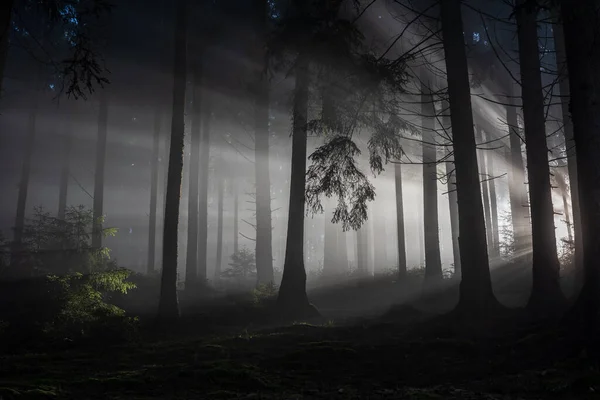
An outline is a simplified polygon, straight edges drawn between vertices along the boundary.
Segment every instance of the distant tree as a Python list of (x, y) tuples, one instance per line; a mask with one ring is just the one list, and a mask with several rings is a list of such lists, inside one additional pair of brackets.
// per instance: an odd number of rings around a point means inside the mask
[(395, 196), (397, 217), (396, 221), (397, 231), (397, 241), (398, 263), (398, 275), (401, 280), (406, 276), (407, 271), (406, 248), (405, 235), (404, 216), (403, 197), (402, 174), (402, 169), (400, 161), (394, 165), (395, 183)]
[(207, 273), (207, 252), (208, 230), (208, 192), (209, 174), (210, 158), (212, 109), (211, 104), (212, 99), (206, 89), (204, 95), (204, 106), (202, 110), (202, 130), (200, 148), (200, 163), (199, 167), (200, 171), (199, 194), (198, 241), (198, 254), (197, 258), (198, 266), (198, 277), (199, 281), (204, 281), (208, 278)]
[(159, 157), (160, 131), (162, 120), (161, 109), (156, 109), (154, 117), (154, 121), (153, 140), (151, 160), (151, 174), (150, 179), (151, 183), (150, 190), (149, 230), (148, 245), (147, 274), (155, 272), (156, 242), (157, 214), (158, 203)]
[(221, 276), (225, 278), (236, 279), (241, 283), (253, 280), (256, 278), (256, 265), (254, 253), (250, 249), (243, 247), (236, 252), (235, 252), (230, 256), (231, 260), (229, 264), (230, 267), (221, 272)]
[[(104, 187), (105, 183), (104, 179), (108, 128), (108, 95), (104, 89), (100, 95), (100, 99), (98, 119), (98, 126), (96, 150), (94, 185), (93, 202), (94, 220), (98, 221), (103, 217), (104, 191)], [(92, 245), (98, 248), (102, 246), (102, 236), (101, 232), (98, 228), (92, 237)]]
[(187, 42), (187, 0), (177, 0), (176, 5), (176, 13), (174, 43), (173, 76), (173, 103), (170, 146), (165, 210), (163, 244), (163, 256), (160, 299), (159, 304), (158, 317), (159, 321), (165, 323), (179, 319), (179, 311), (177, 292), (178, 227), (179, 221), (180, 190), (182, 181), (184, 138), (184, 125), (187, 58), (186, 52)]

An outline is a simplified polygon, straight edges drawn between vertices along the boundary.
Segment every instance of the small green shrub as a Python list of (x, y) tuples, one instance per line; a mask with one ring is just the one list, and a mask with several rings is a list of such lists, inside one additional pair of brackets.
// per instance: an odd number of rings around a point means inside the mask
[(276, 300), (278, 293), (278, 287), (272, 282), (268, 283), (259, 285), (251, 292), (252, 297), (252, 301), (254, 305), (266, 305), (272, 303)]

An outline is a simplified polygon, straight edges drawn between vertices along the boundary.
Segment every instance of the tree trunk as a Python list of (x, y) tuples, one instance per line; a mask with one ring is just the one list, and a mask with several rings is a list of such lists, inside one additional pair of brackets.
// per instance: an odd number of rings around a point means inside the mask
[(158, 314), (159, 320), (164, 323), (177, 320), (179, 316), (179, 309), (177, 295), (177, 283), (178, 233), (180, 194), (182, 181), (184, 139), (185, 97), (186, 86), (187, 42), (187, 0), (178, 0), (176, 4), (177, 8), (175, 26), (173, 74), (173, 106), (168, 171), (163, 242), (163, 264), (161, 282), (161, 289)]
[(151, 176), (150, 199), (149, 224), (148, 251), (147, 273), (149, 274), (155, 271), (156, 239), (157, 211), (158, 185), (159, 157), (160, 131), (161, 119), (160, 107), (155, 111), (152, 155), (151, 164)]
[(233, 231), (233, 252), (234, 254), (238, 253), (239, 249), (239, 206), (238, 185), (236, 179), (232, 175), (232, 187), (234, 200)]
[(104, 188), (104, 179), (107, 141), (108, 119), (108, 95), (104, 89), (100, 94), (100, 100), (98, 120), (98, 131), (96, 151), (93, 208), (93, 215), (94, 227), (92, 235), (92, 247), (96, 249), (102, 247), (103, 232), (102, 231), (103, 210)]
[(293, 117), (293, 131), (290, 189), (290, 196), (286, 252), (282, 279), (278, 297), (278, 304), (280, 308), (288, 313), (297, 314), (301, 316), (316, 312), (309, 304), (306, 292), (306, 274), (304, 266), (304, 254), (303, 250), (304, 234), (305, 190), (307, 154), (307, 123), (308, 115), (309, 63), (306, 56), (300, 55), (295, 68), (296, 76), (294, 94)]
[[(517, 258), (523, 257), (529, 250), (529, 237), (526, 207), (528, 207), (525, 186), (525, 173), (521, 146), (522, 140), (522, 132), (519, 131), (516, 106), (511, 105), (506, 107), (506, 113), (509, 132), (510, 147), (509, 194), (510, 198), (514, 253)], [(512, 86), (512, 81), (507, 82), (508, 92), (508, 103), (514, 104)]]
[(559, 191), (560, 190), (563, 206), (563, 214), (567, 228), (568, 241), (572, 244), (573, 238), (572, 222), (569, 211), (568, 196), (568, 188), (564, 178), (561, 172), (557, 172), (554, 174)]
[(573, 127), (569, 111), (569, 97), (570, 93), (564, 36), (563, 28), (561, 24), (555, 22), (553, 29), (556, 53), (558, 72), (562, 75), (559, 81), (559, 87), (561, 98), (561, 104), (562, 116), (567, 158), (567, 162), (571, 199), (572, 218), (573, 224), (574, 255), (574, 259), (577, 281), (576, 285), (579, 289), (583, 282), (583, 249), (581, 237), (581, 218), (580, 214), (576, 151), (574, 139)]
[(396, 201), (397, 217), (396, 221), (397, 227), (397, 241), (398, 263), (398, 276), (402, 281), (406, 276), (407, 268), (405, 234), (404, 219), (403, 201), (402, 180), (402, 171), (401, 164), (397, 163), (394, 165), (395, 179), (395, 187)]
[(386, 273), (385, 272), (387, 265), (387, 256), (386, 239), (387, 239), (385, 223), (385, 217), (381, 215), (381, 211), (373, 209), (373, 228), (374, 243), (373, 250), (374, 254), (373, 271), (375, 275)]
[(70, 176), (70, 162), (72, 143), (72, 137), (71, 132), (65, 132), (63, 137), (64, 143), (62, 165), (59, 188), (59, 198), (58, 211), (57, 215), (59, 220), (64, 220), (67, 207), (67, 201), (68, 191)]
[(540, 68), (537, 28), (537, 9), (524, 0), (519, 0), (515, 10), (517, 20), (524, 120), (529, 189), (531, 204), (532, 234), (533, 284), (528, 307), (535, 310), (554, 311), (556, 306), (564, 301), (559, 282), (559, 265), (555, 237), (554, 216), (551, 193), (550, 176), (545, 127), (544, 104)]
[[(494, 150), (489, 150), (489, 152), (486, 156), (487, 164), (486, 168), (488, 177), (488, 184), (490, 204), (491, 214), (492, 244), (490, 256), (497, 259), (500, 255), (499, 245), (500, 241), (499, 236), (499, 231), (498, 212), (495, 180), (494, 163)], [(490, 135), (486, 135), (485, 137), (487, 141), (491, 140)]]
[(483, 209), (481, 197), (471, 102), (469, 79), (464, 39), (460, 0), (446, 0), (440, 3), (446, 66), (448, 77), (448, 89), (452, 126), (457, 186), (457, 196), (459, 212), (459, 242), (462, 272), (458, 310), (470, 314), (484, 315), (498, 304), (492, 291), (486, 242)]
[(367, 225), (363, 223), (363, 226), (356, 232), (357, 246), (357, 268), (358, 274), (362, 277), (368, 276), (368, 232)]
[(349, 267), (348, 260), (347, 237), (347, 232), (343, 232), (343, 225), (339, 224), (335, 224), (337, 236), (337, 241), (336, 250), (337, 248), (336, 256), (336, 260), (337, 272), (341, 275), (345, 275), (348, 271)]
[(208, 192), (210, 152), (210, 145), (211, 111), (209, 99), (205, 91), (204, 101), (205, 107), (204, 106), (203, 125), (201, 138), (200, 171), (199, 196), (198, 241), (198, 279), (201, 284), (205, 283), (207, 278), (207, 252), (208, 230)]
[(324, 223), (323, 264), (323, 275), (326, 279), (336, 275), (338, 270), (337, 261), (337, 237), (336, 226), (331, 222), (332, 212), (332, 199), (327, 198), (325, 201)]
[(272, 248), (272, 226), (271, 203), (271, 190), (269, 164), (269, 111), (268, 107), (269, 101), (268, 84), (266, 69), (261, 73), (261, 79), (258, 85), (255, 108), (255, 168), (256, 190), (256, 250), (257, 284), (263, 284), (272, 283), (274, 279)]
[(571, 102), (570, 106), (577, 157), (578, 182), (582, 228), (583, 260), (585, 274), (583, 286), (574, 310), (582, 314), (585, 322), (584, 326), (592, 356), (598, 357), (600, 352), (597, 341), (600, 285), (600, 210), (600, 134), (600, 83), (600, 41), (600, 19), (598, 13), (600, 0), (584, 0), (577, 2), (562, 0), (562, 11), (569, 76)]
[[(486, 167), (486, 150), (478, 149), (479, 156), (478, 159), (478, 165), (480, 173), (481, 186), (481, 190), (483, 202), (485, 222), (486, 232), (486, 237), (488, 252), (488, 254), (493, 247), (493, 233), (491, 212), (488, 180), (489, 178)], [(480, 126), (477, 126), (477, 140), (481, 143), (485, 143), (485, 135)]]
[[(223, 214), (224, 192), (224, 178), (221, 176), (217, 176), (217, 200), (218, 204), (217, 219), (217, 249), (215, 266), (214, 275), (215, 282), (220, 280), (221, 274), (222, 261), (223, 243)], [(222, 158), (219, 163), (221, 164), (220, 167), (223, 167)]]
[(14, 232), (13, 253), (11, 263), (18, 263), (20, 259), (19, 255), (22, 251), (22, 240), (25, 223), (25, 218), (27, 202), (29, 184), (31, 172), (31, 167), (37, 127), (36, 128), (37, 110), (37, 90), (34, 95), (35, 97), (33, 106), (29, 113), (28, 126), (26, 141), (20, 180), (18, 190), (17, 206)]
[(0, 6), (0, 98), (2, 95), (4, 72), (8, 54), (9, 41), (11, 29), (12, 10), (14, 5), (14, 0), (4, 0)]
[(191, 135), (191, 145), (188, 204), (188, 233), (185, 284), (186, 289), (193, 289), (197, 282), (198, 256), (198, 240), (199, 186), (199, 166), (201, 131), (201, 108), (202, 100), (201, 95), (202, 91), (201, 87), (202, 81), (201, 62), (195, 69), (193, 88)]
[[(458, 207), (456, 187), (456, 174), (454, 170), (454, 163), (451, 161), (446, 161), (445, 165), (446, 169), (447, 185), (449, 208), (449, 213), (451, 225), (451, 236), (453, 252), (454, 273), (453, 277), (458, 279), (461, 275), (460, 253), (459, 246), (459, 224)], [(444, 100), (442, 103), (442, 112), (444, 115), (442, 119), (444, 126), (447, 135), (451, 137), (451, 124), (449, 112), (450, 112), (448, 102)]]

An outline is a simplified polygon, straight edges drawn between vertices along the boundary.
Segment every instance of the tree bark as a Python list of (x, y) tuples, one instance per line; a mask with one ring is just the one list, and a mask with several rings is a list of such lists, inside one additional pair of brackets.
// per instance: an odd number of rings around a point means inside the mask
[(257, 19), (256, 62), (259, 67), (257, 73), (254, 116), (255, 132), (255, 171), (256, 193), (256, 250), (257, 284), (264, 284), (272, 283), (274, 279), (272, 245), (271, 185), (270, 180), (269, 157), (269, 82), (267, 77), (268, 59), (266, 43), (267, 39), (267, 28), (268, 2), (264, 0), (258, 0)]
[(562, 75), (559, 81), (559, 85), (564, 135), (566, 149), (572, 213), (574, 250), (574, 261), (576, 272), (577, 288), (580, 288), (583, 282), (583, 249), (581, 237), (582, 233), (581, 228), (581, 218), (580, 214), (577, 166), (576, 148), (574, 140), (573, 126), (569, 112), (569, 98), (570, 92), (563, 27), (560, 23), (554, 23), (553, 30), (556, 53), (558, 72)]
[(184, 139), (184, 128), (187, 52), (187, 0), (178, 0), (176, 4), (177, 8), (175, 26), (173, 74), (173, 104), (167, 185), (163, 242), (163, 263), (158, 318), (161, 322), (166, 323), (177, 320), (179, 316), (179, 309), (177, 295), (177, 283), (178, 233), (180, 194), (182, 181)]
[(150, 199), (149, 224), (148, 251), (147, 274), (153, 273), (155, 269), (156, 243), (157, 208), (158, 190), (159, 153), (161, 117), (160, 108), (156, 109), (154, 117), (154, 124), (153, 143), (151, 163), (151, 176)]
[(239, 200), (237, 182), (234, 176), (231, 177), (232, 182), (232, 186), (234, 202), (233, 207), (234, 205), (233, 226), (233, 252), (234, 254), (238, 253), (239, 249)]
[(397, 217), (396, 221), (397, 229), (397, 241), (398, 263), (398, 276), (400, 280), (404, 279), (406, 277), (407, 269), (406, 251), (405, 234), (404, 219), (402, 177), (402, 169), (400, 163), (394, 164), (395, 180), (395, 186)]
[[(449, 211), (451, 226), (451, 234), (453, 253), (454, 272), (453, 277), (458, 279), (461, 275), (460, 253), (459, 246), (459, 224), (458, 207), (456, 187), (456, 174), (454, 170), (454, 166), (452, 161), (446, 161), (445, 165), (446, 169), (447, 184), (449, 207)], [(442, 101), (442, 111), (444, 115), (442, 119), (446, 132), (451, 138), (451, 126), (449, 105), (447, 101)]]
[(98, 127), (96, 151), (94, 187), (93, 208), (93, 215), (94, 227), (92, 235), (92, 247), (98, 249), (102, 247), (103, 232), (102, 231), (104, 188), (104, 181), (108, 124), (108, 95), (105, 90), (100, 93), (100, 99), (98, 121)]
[[(495, 179), (494, 162), (494, 150), (489, 150), (489, 152), (486, 156), (487, 164), (486, 168), (488, 177), (488, 185), (490, 202), (491, 216), (492, 240), (493, 246), (492, 244), (490, 256), (493, 258), (499, 258), (500, 254), (500, 247), (498, 213)], [(490, 135), (484, 135), (487, 141), (491, 140)]]
[(12, 16), (12, 12), (15, 0), (4, 0), (0, 6), (0, 98), (2, 95), (4, 72), (8, 55), (9, 41), (11, 29), (10, 30)]
[[(478, 165), (480, 173), (481, 189), (484, 211), (486, 233), (486, 237), (488, 252), (488, 256), (493, 246), (493, 235), (492, 220), (490, 202), (489, 187), (488, 183), (489, 176), (486, 167), (486, 150), (478, 149), (479, 156), (478, 159)], [(481, 143), (485, 143), (485, 135), (480, 126), (476, 126), (477, 134), (477, 140)]]
[(292, 140), (292, 150), (288, 228), (283, 274), (278, 297), (278, 306), (286, 312), (303, 316), (307, 314), (317, 312), (309, 304), (306, 292), (306, 274), (304, 266), (304, 254), (303, 250), (304, 236), (305, 190), (306, 176), (307, 148), (308, 97), (309, 85), (309, 64), (307, 56), (300, 54), (295, 68), (296, 78), (294, 93)]
[(550, 176), (545, 127), (544, 104), (540, 68), (537, 28), (537, 8), (526, 0), (518, 0), (515, 12), (517, 21), (524, 121), (529, 189), (531, 203), (532, 235), (533, 283), (528, 306), (531, 310), (542, 311), (551, 311), (564, 301), (559, 282), (559, 264), (555, 239), (554, 214), (551, 193)]
[(477, 162), (475, 135), (473, 129), (473, 119), (470, 95), (470, 87), (464, 39), (460, 0), (446, 0), (440, 3), (445, 59), (448, 78), (448, 88), (455, 157), (455, 165), (457, 184), (457, 196), (459, 212), (459, 242), (462, 271), (458, 311), (471, 315), (475, 314), (483, 315), (498, 305), (492, 290), (485, 234), (485, 226)]
[(67, 206), (67, 201), (68, 191), (70, 176), (70, 162), (72, 143), (72, 135), (70, 131), (64, 133), (63, 139), (64, 141), (62, 165), (61, 172), (59, 188), (59, 198), (58, 211), (57, 215), (59, 220), (64, 220)]
[[(223, 176), (217, 176), (217, 208), (218, 206), (217, 215), (217, 249), (214, 276), (215, 281), (219, 281), (221, 276), (222, 259), (223, 245), (223, 220), (224, 186), (224, 180)], [(222, 169), (223, 165), (222, 163), (222, 159), (220, 159), (220, 166), (216, 169)]]
[[(513, 241), (514, 253), (517, 258), (524, 256), (530, 249), (527, 214), (526, 210), (528, 206), (527, 201), (527, 195), (525, 189), (525, 174), (521, 144), (522, 140), (522, 132), (519, 131), (516, 106), (511, 105), (506, 107), (506, 113), (509, 132), (510, 150), (509, 191), (511, 210), (511, 217), (513, 233)], [(513, 98), (512, 81), (507, 82), (508, 92), (508, 103), (514, 103)]]
[(437, 187), (437, 148), (434, 144), (436, 139), (435, 136), (435, 108), (432, 95), (429, 88), (424, 78), (422, 76), (421, 93), (422, 109), (421, 108), (422, 117), (422, 133), (423, 141), (422, 145), (423, 159), (423, 221), (425, 253), (425, 276), (426, 282), (440, 280), (442, 277), (442, 270), (440, 252), (439, 225), (438, 210)]
[(188, 199), (188, 226), (185, 285), (186, 289), (193, 289), (197, 283), (198, 255), (199, 193), (199, 179), (201, 128), (201, 112), (202, 100), (201, 95), (202, 91), (201, 87), (202, 81), (201, 62), (196, 67), (194, 73), (192, 108), (192, 114), (191, 129), (189, 190)]
[(578, 183), (581, 217), (584, 275), (583, 287), (573, 310), (584, 317), (584, 326), (592, 356), (598, 357), (600, 353), (598, 342), (598, 316), (600, 309), (600, 300), (598, 296), (600, 289), (600, 223), (600, 137), (600, 76), (598, 72), (600, 68), (600, 12), (600, 0), (584, 0), (577, 2), (563, 0), (561, 4), (564, 24), (565, 43), (569, 75), (571, 103), (570, 108), (577, 154)]
[(204, 106), (203, 126), (201, 138), (200, 171), (199, 196), (198, 241), (198, 279), (201, 284), (206, 282), (207, 276), (207, 252), (208, 230), (208, 193), (210, 150), (211, 109), (209, 99), (205, 91), (204, 100), (205, 108)]

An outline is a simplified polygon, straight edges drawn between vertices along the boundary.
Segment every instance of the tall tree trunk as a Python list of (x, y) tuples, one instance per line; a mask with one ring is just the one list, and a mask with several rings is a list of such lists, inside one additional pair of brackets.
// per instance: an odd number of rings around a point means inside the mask
[[(488, 254), (493, 247), (493, 235), (492, 220), (490, 203), (489, 184), (488, 186), (489, 178), (486, 167), (486, 150), (479, 149), (478, 165), (480, 173), (481, 186), (481, 190), (483, 202), (485, 222), (486, 232), (486, 237), (488, 252)], [(485, 143), (485, 135), (480, 126), (477, 126), (477, 138), (480, 143)]]
[(153, 146), (152, 150), (151, 169), (150, 205), (149, 218), (148, 244), (147, 267), (147, 273), (149, 274), (155, 271), (156, 239), (157, 211), (158, 185), (159, 157), (160, 131), (161, 121), (161, 112), (159, 107), (155, 112), (154, 119)]
[(238, 188), (238, 184), (233, 174), (231, 178), (233, 194), (234, 201), (233, 230), (233, 253), (236, 254), (239, 250), (239, 201)]
[(567, 228), (568, 240), (571, 244), (573, 239), (572, 224), (571, 219), (569, 211), (568, 194), (568, 187), (562, 174), (560, 171), (554, 173), (555, 180), (561, 195), (563, 206), (563, 214)]
[(325, 202), (324, 222), (323, 265), (323, 277), (329, 278), (336, 275), (338, 271), (337, 260), (337, 237), (336, 226), (331, 222), (332, 212), (332, 199), (326, 199)]
[(9, 41), (11, 29), (10, 30), (12, 16), (12, 12), (15, 0), (5, 0), (1, 2), (0, 9), (0, 98), (2, 95), (4, 72), (8, 54)]
[[(224, 180), (223, 176), (216, 177), (217, 181), (217, 208), (218, 206), (217, 215), (217, 249), (214, 276), (215, 281), (220, 280), (221, 274), (222, 261), (223, 243), (223, 216), (224, 194)], [(223, 166), (222, 159), (220, 159), (218, 169), (221, 169)]]
[(438, 280), (442, 278), (442, 271), (440, 251), (437, 185), (437, 148), (435, 145), (435, 108), (432, 95), (424, 77), (422, 77), (421, 91), (422, 111), (422, 133), (423, 141), (422, 145), (423, 157), (423, 221), (425, 253), (425, 276), (426, 282)]
[[(515, 256), (520, 258), (524, 256), (529, 249), (529, 233), (527, 227), (528, 223), (527, 216), (526, 207), (528, 207), (525, 186), (525, 173), (521, 146), (522, 138), (522, 132), (519, 130), (516, 106), (511, 105), (506, 107), (506, 114), (509, 132), (510, 150), (509, 191), (511, 210), (511, 217), (513, 233), (513, 244)], [(508, 102), (514, 104), (512, 85), (512, 80), (507, 83), (508, 91)]]
[(302, 316), (317, 312), (309, 304), (306, 292), (306, 274), (304, 264), (304, 253), (303, 249), (304, 239), (305, 187), (306, 179), (307, 141), (308, 100), (309, 82), (309, 63), (307, 57), (301, 54), (295, 68), (296, 76), (294, 94), (293, 117), (293, 132), (292, 150), (289, 211), (286, 250), (283, 273), (278, 298), (278, 305), (287, 312)]
[(600, 0), (584, 0), (576, 2), (563, 0), (561, 5), (564, 24), (565, 43), (568, 64), (571, 101), (570, 107), (577, 154), (578, 183), (582, 228), (584, 283), (574, 309), (584, 317), (589, 349), (593, 356), (598, 357), (600, 353), (598, 341), (598, 316), (600, 309), (600, 265), (598, 261), (600, 257), (600, 144), (600, 93), (600, 43), (598, 39), (600, 35)]
[(515, 9), (517, 19), (522, 92), (529, 189), (531, 202), (532, 234), (533, 284), (528, 306), (532, 309), (554, 311), (556, 306), (564, 301), (559, 282), (559, 264), (555, 239), (554, 215), (551, 192), (548, 150), (546, 139), (543, 95), (540, 68), (537, 28), (537, 8), (525, 0), (519, 0)]
[[(456, 174), (454, 170), (454, 166), (452, 161), (446, 161), (445, 165), (446, 169), (447, 185), (449, 208), (449, 213), (451, 225), (451, 236), (453, 252), (454, 273), (453, 277), (458, 279), (461, 275), (460, 253), (459, 246), (459, 224), (458, 207), (456, 187)], [(447, 135), (451, 137), (451, 127), (449, 103), (445, 100), (442, 103), (442, 113), (444, 114), (442, 118), (443, 124)]]
[(58, 211), (57, 215), (59, 220), (64, 220), (67, 206), (67, 201), (68, 191), (70, 176), (70, 162), (72, 143), (72, 135), (70, 131), (64, 133), (63, 139), (64, 141), (62, 165), (61, 172), (59, 188), (59, 198)]
[(102, 231), (104, 188), (104, 179), (107, 141), (108, 119), (108, 100), (106, 91), (105, 90), (100, 93), (100, 99), (98, 121), (98, 129), (96, 149), (93, 207), (93, 215), (94, 227), (92, 235), (92, 247), (97, 249), (102, 247), (103, 232)]
[(363, 224), (363, 226), (356, 232), (357, 248), (357, 270), (359, 275), (364, 277), (368, 275), (368, 260), (369, 256), (368, 235), (368, 228), (367, 224)]
[(577, 280), (576, 286), (580, 288), (583, 282), (583, 246), (581, 238), (582, 233), (581, 228), (580, 204), (578, 185), (576, 152), (572, 122), (569, 113), (569, 98), (570, 92), (563, 27), (560, 23), (554, 23), (553, 28), (558, 71), (562, 75), (559, 81), (559, 87), (561, 98), (561, 105), (564, 135), (566, 147), (568, 173), (569, 179), (571, 199), (571, 206), (573, 217), (573, 222), (574, 258)]
[[(490, 256), (493, 258), (498, 258), (500, 254), (499, 247), (499, 228), (498, 215), (497, 200), (495, 180), (494, 161), (494, 150), (489, 150), (486, 156), (486, 163), (487, 161), (486, 170), (487, 174), (490, 206), (491, 213), (490, 217), (491, 221), (492, 237), (492, 244)], [(484, 140), (488, 142), (492, 140), (491, 136), (491, 132), (484, 132)]]
[(337, 270), (340, 275), (343, 275), (347, 273), (349, 268), (348, 260), (347, 237), (347, 232), (343, 232), (343, 226), (340, 224), (335, 224), (337, 236), (337, 249), (336, 260)]
[(424, 237), (423, 216), (423, 212), (422, 207), (418, 207), (416, 214), (417, 220), (417, 228), (418, 250), (418, 258), (419, 266), (425, 268), (425, 252)]
[(374, 244), (373, 248), (374, 256), (373, 271), (375, 275), (384, 273), (387, 266), (387, 256), (386, 239), (387, 239), (385, 223), (385, 217), (381, 215), (381, 211), (373, 209), (373, 220), (374, 230), (373, 228)]
[(459, 239), (462, 273), (458, 310), (470, 314), (475, 313), (482, 315), (498, 304), (492, 290), (486, 242), (484, 217), (481, 197), (471, 102), (468, 70), (464, 40), (460, 0), (446, 0), (440, 3), (443, 35), (443, 42), (448, 79), (448, 89), (452, 126), (457, 186), (457, 196), (459, 212)]
[(182, 182), (184, 139), (185, 97), (186, 86), (187, 44), (187, 0), (178, 0), (176, 4), (177, 8), (175, 26), (173, 74), (173, 104), (169, 158), (163, 242), (163, 264), (161, 282), (161, 289), (158, 314), (159, 320), (164, 323), (177, 320), (179, 316), (179, 309), (177, 295), (177, 280), (178, 236), (180, 193)]
[(203, 113), (203, 125), (201, 138), (200, 171), (199, 196), (198, 241), (198, 279), (201, 284), (206, 282), (207, 276), (207, 252), (208, 230), (208, 195), (209, 173), (210, 151), (210, 140), (211, 116), (212, 112), (210, 106), (210, 102), (205, 91), (204, 102), (205, 105)]
[(201, 128), (201, 106), (202, 100), (201, 95), (202, 91), (201, 87), (202, 81), (201, 63), (199, 63), (194, 72), (192, 109), (190, 163), (189, 187), (188, 202), (188, 235), (186, 265), (185, 285), (186, 289), (194, 289), (197, 282), (198, 256), (199, 190), (199, 179)]
[(272, 283), (274, 279), (272, 245), (271, 185), (270, 180), (269, 157), (269, 102), (268, 57), (266, 44), (267, 38), (267, 18), (269, 6), (267, 0), (257, 0), (257, 29), (258, 33), (256, 43), (256, 61), (259, 68), (257, 72), (254, 115), (255, 137), (255, 172), (256, 194), (256, 254), (257, 284), (263, 284)]
[(25, 218), (29, 185), (34, 146), (37, 127), (36, 128), (37, 110), (37, 91), (36, 89), (33, 108), (29, 112), (27, 135), (25, 145), (25, 152), (23, 157), (23, 161), (20, 180), (18, 190), (17, 206), (14, 233), (13, 248), (13, 253), (11, 263), (18, 263), (20, 259), (19, 255), (22, 251), (22, 240), (25, 223)]
[(407, 270), (406, 249), (405, 236), (403, 199), (402, 176), (402, 168), (400, 163), (394, 164), (395, 180), (395, 192), (397, 217), (396, 221), (397, 229), (397, 241), (398, 263), (398, 275), (401, 280), (406, 277)]

